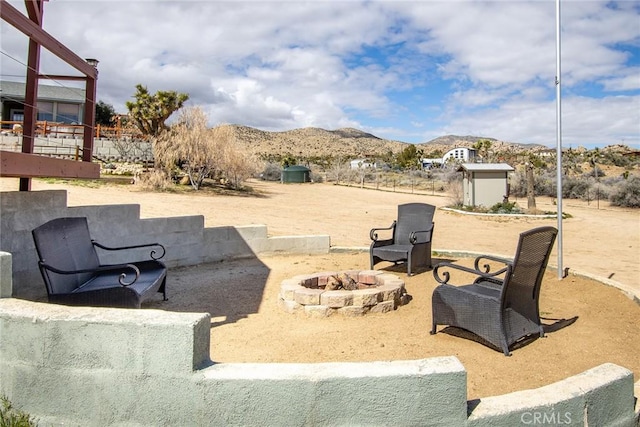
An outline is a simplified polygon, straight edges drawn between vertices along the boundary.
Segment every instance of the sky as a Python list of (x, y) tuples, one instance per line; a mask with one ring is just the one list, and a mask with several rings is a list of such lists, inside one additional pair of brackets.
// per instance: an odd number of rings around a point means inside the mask
[[(446, 135), (469, 135), (520, 143), (557, 147), (556, 88), (556, 4), (555, 0), (337, 1), (268, 1), (52, 0), (44, 3), (44, 29), (83, 58), (99, 59), (98, 99), (112, 105), (118, 113), (126, 113), (125, 102), (133, 99), (136, 84), (142, 84), (151, 91), (172, 90), (189, 94), (188, 106), (198, 106), (208, 114), (210, 126), (229, 122), (274, 132), (313, 126), (329, 130), (351, 127), (388, 139), (418, 144)], [(561, 33), (560, 80), (562, 148), (593, 148), (621, 143), (640, 150), (640, 1), (560, 1)], [(0, 67), (2, 80), (25, 81), (27, 37), (2, 20)], [(65, 76), (77, 72), (46, 50), (42, 50), (40, 73)], [(11, 5), (25, 12), (23, 0), (8, 0)], [(70, 81), (46, 83), (73, 86)]]

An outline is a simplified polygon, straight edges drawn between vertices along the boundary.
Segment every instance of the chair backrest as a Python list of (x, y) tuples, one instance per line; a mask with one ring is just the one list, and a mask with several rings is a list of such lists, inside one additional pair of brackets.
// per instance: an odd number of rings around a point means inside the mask
[[(430, 229), (432, 224), (435, 211), (435, 206), (422, 203), (410, 203), (406, 204), (402, 204), (398, 206), (398, 214), (394, 234), (394, 244), (410, 244), (409, 239), (410, 233), (416, 231), (424, 231)], [(425, 235), (419, 235), (419, 242), (423, 242)]]
[[(95, 269), (100, 265), (98, 255), (91, 240), (86, 217), (67, 217), (54, 219), (36, 228), (32, 232), (35, 245), (40, 261), (60, 270), (66, 270)], [(92, 277), (91, 273), (65, 274), (59, 274), (41, 269), (42, 274), (49, 294), (69, 293)]]
[(505, 280), (503, 295), (503, 303), (506, 308), (510, 307), (531, 319), (537, 319), (539, 315), (538, 310), (538, 303), (541, 283), (557, 233), (557, 229), (553, 227), (538, 227), (520, 234), (519, 242), (513, 262), (513, 267), (510, 275)]

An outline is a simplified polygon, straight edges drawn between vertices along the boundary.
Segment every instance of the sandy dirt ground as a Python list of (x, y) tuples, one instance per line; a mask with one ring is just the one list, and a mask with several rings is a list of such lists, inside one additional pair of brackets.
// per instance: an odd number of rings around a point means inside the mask
[[(322, 255), (269, 255), (249, 260), (233, 261), (174, 269), (169, 272), (170, 301), (153, 301), (146, 307), (182, 311), (208, 312), (212, 315), (211, 358), (217, 362), (304, 362), (394, 360), (453, 355), (459, 358), (467, 370), (469, 399), (502, 394), (518, 390), (539, 387), (609, 362), (626, 367), (640, 379), (640, 306), (617, 289), (586, 277), (571, 275), (559, 281), (555, 271), (549, 270), (543, 283), (540, 306), (547, 336), (518, 345), (510, 358), (478, 342), (472, 335), (453, 328), (443, 328), (434, 336), (429, 335), (431, 316), (431, 293), (436, 283), (430, 270), (408, 277), (403, 269), (382, 263), (377, 266), (403, 278), (412, 301), (392, 312), (353, 318), (342, 317), (314, 318), (283, 312), (277, 304), (280, 281), (294, 275), (324, 271), (369, 268), (368, 254), (356, 250)], [(105, 186), (94, 188), (34, 180), (32, 190), (67, 189), (69, 206), (109, 204), (140, 204), (141, 217), (204, 215), (206, 226), (266, 224), (270, 235), (330, 235), (332, 246), (357, 247), (369, 246), (369, 229), (389, 226), (395, 217), (398, 204), (419, 201), (443, 207), (451, 202), (446, 196), (389, 192), (324, 184), (283, 184), (251, 181), (259, 196), (232, 196), (143, 192), (132, 186)], [(564, 200), (563, 211), (573, 216), (562, 223), (563, 266), (572, 271), (610, 279), (637, 290), (640, 286), (640, 211), (611, 207), (606, 203)], [(557, 219), (489, 217), (465, 215), (438, 209), (435, 218), (434, 250), (455, 250), (513, 256), (519, 232), (543, 225), (557, 226)], [(537, 198), (539, 210), (556, 211), (551, 199)], [(16, 190), (17, 182), (5, 178), (0, 181), (2, 191)], [(558, 247), (556, 243), (549, 265), (558, 265)], [(471, 259), (446, 259), (467, 263)]]

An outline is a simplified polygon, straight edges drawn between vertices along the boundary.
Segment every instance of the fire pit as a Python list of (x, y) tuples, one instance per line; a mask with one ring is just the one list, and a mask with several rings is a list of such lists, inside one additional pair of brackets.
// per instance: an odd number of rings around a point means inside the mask
[(324, 272), (307, 275), (299, 275), (281, 282), (279, 300), (279, 305), (286, 311), (292, 313), (302, 311), (310, 316), (321, 317), (326, 317), (336, 313), (348, 316), (361, 316), (368, 313), (384, 313), (394, 310), (399, 306), (408, 303), (410, 297), (406, 293), (404, 281), (397, 276), (374, 270), (351, 270), (340, 272)]

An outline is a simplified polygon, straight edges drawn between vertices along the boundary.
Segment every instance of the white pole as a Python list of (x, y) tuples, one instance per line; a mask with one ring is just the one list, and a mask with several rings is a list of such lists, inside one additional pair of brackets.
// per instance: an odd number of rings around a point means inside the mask
[(556, 79), (555, 83), (556, 87), (556, 126), (557, 130), (556, 139), (557, 176), (556, 174), (557, 188), (557, 227), (558, 231), (557, 240), (557, 253), (558, 258), (557, 263), (558, 267), (557, 271), (558, 279), (564, 278), (563, 257), (562, 208), (562, 139), (561, 116), (561, 49), (560, 36), (561, 32), (560, 17), (560, 0), (556, 0)]

